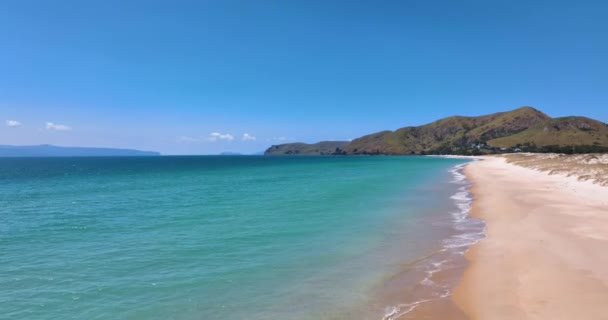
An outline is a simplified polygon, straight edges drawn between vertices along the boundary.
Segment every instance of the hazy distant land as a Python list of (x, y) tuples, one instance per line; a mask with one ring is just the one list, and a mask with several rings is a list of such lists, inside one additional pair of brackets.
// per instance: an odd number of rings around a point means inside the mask
[(159, 152), (128, 149), (104, 148), (76, 147), (66, 147), (50, 145), (15, 146), (9, 145), (0, 145), (0, 157), (61, 157), (84, 156), (160, 156)]

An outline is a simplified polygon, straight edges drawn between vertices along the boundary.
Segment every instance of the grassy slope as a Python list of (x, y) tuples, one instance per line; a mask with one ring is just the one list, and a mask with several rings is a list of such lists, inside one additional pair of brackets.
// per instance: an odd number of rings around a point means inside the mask
[(563, 146), (582, 145), (587, 145), (608, 146), (608, 125), (604, 123), (588, 118), (571, 116), (573, 117), (566, 117), (550, 119), (544, 122), (531, 127), (528, 129), (517, 134), (488, 141), (488, 144), (499, 147), (509, 147), (527, 143), (534, 144), (538, 146), (557, 145)]
[(286, 155), (293, 154), (306, 155), (310, 155), (331, 154), (335, 152), (337, 148), (342, 148), (350, 142), (346, 141), (323, 141), (318, 143), (313, 144), (299, 143), (291, 143), (278, 145), (274, 145), (267, 149), (265, 152), (266, 155)]
[(542, 112), (531, 107), (522, 107), (515, 110), (474, 117), (455, 116), (442, 119), (422, 126), (401, 128), (395, 131), (383, 131), (364, 136), (349, 142), (322, 142), (318, 144), (308, 144), (298, 143), (273, 146), (267, 150), (265, 154), (333, 154), (338, 147), (347, 154), (401, 154), (448, 153), (469, 152), (474, 144), (487, 144), (494, 147), (512, 147), (528, 143), (539, 147), (556, 145), (563, 146), (598, 146), (608, 148), (608, 125), (592, 119), (580, 117), (551, 118)]
[(359, 138), (352, 141), (345, 149), (348, 153), (355, 154), (367, 153), (398, 154), (421, 153), (448, 147), (448, 148), (467, 146), (473, 143), (485, 142), (490, 139), (513, 134), (524, 130), (530, 126), (549, 119), (547, 115), (531, 107), (523, 107), (510, 111), (475, 117), (452, 116), (418, 127), (406, 127), (393, 131), (384, 131)]

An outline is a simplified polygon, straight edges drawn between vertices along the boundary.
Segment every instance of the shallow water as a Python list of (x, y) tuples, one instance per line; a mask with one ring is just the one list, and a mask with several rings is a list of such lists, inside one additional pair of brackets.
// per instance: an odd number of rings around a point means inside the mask
[(201, 157), (83, 158), (44, 158), (0, 159), (0, 287), (0, 318), (15, 319), (227, 319), (382, 319), (384, 315), (404, 313), (421, 299), (440, 299), (449, 296), (449, 283), (432, 282), (431, 275), (454, 262), (452, 254), (461, 254), (467, 245), (479, 238), (482, 226), (466, 217), (469, 201), (466, 183), (454, 167), (465, 160), (424, 157), (270, 157), (207, 156)]

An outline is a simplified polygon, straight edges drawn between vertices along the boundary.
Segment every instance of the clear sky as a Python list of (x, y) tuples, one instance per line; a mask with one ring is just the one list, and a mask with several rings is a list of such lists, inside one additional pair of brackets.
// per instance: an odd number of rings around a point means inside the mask
[(532, 105), (552, 116), (581, 115), (608, 122), (608, 1), (430, 1), (289, 1), (203, 1), (107, 1), (50, 1), (2, 0), (0, 8), (0, 144), (44, 144), (120, 147), (156, 150), (168, 154), (206, 154), (224, 151), (250, 152), (263, 151), (268, 145), (290, 141), (312, 142), (329, 139), (349, 139), (376, 131), (426, 123), (450, 115), (477, 115)]

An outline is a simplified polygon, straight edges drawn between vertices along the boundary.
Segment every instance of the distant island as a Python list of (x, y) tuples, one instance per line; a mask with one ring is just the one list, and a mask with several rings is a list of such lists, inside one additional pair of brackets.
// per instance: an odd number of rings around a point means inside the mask
[(608, 152), (608, 124), (593, 119), (577, 116), (553, 118), (532, 107), (526, 106), (514, 110), (473, 117), (461, 116), (448, 117), (425, 125), (405, 127), (392, 131), (383, 131), (371, 134), (349, 141), (323, 141), (315, 144), (293, 143), (274, 145), (265, 151), (265, 155), (405, 155), (412, 154), (416, 155), (437, 154), (476, 155), (515, 152), (548, 152), (569, 153)]
[(13, 146), (11, 145), (0, 145), (0, 157), (65, 157), (88, 156), (160, 156), (160, 152), (134, 150), (130, 149), (102, 148), (76, 147), (66, 147), (50, 145)]

